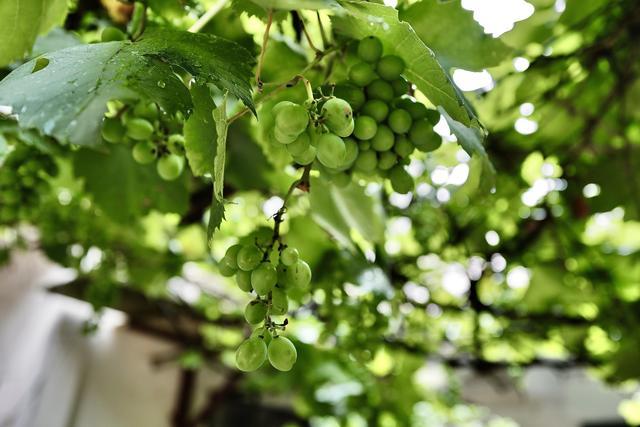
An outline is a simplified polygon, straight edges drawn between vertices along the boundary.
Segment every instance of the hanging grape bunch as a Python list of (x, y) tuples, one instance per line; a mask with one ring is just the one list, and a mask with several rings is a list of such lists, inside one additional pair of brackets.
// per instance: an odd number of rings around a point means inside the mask
[(58, 174), (58, 167), (50, 156), (41, 152), (35, 148), (24, 144), (17, 144), (5, 160), (0, 166), (0, 224), (13, 224), (21, 220), (28, 221), (33, 220), (41, 204), (41, 198), (51, 190), (50, 179)]
[(182, 122), (181, 117), (172, 117), (162, 113), (156, 103), (141, 101), (134, 105), (113, 102), (109, 103), (109, 111), (105, 116), (102, 128), (102, 138), (108, 142), (116, 144), (122, 143), (132, 145), (132, 155), (135, 161), (141, 164), (149, 164), (155, 161), (158, 174), (163, 179), (169, 181), (177, 179), (184, 169), (185, 157), (184, 139), (182, 135)]
[(281, 371), (289, 371), (297, 360), (297, 353), (294, 345), (289, 339), (279, 334), (288, 324), (287, 318), (281, 323), (276, 323), (271, 316), (283, 316), (287, 314), (289, 305), (287, 292), (296, 289), (304, 289), (310, 284), (311, 272), (309, 265), (300, 258), (297, 250), (281, 243), (263, 245), (256, 239), (255, 243), (233, 245), (228, 249), (220, 264), (222, 274), (229, 277), (234, 275), (239, 289), (256, 296), (246, 306), (244, 315), (247, 322), (256, 328), (249, 339), (241, 344), (236, 353), (236, 363), (239, 369), (246, 372), (257, 370), (267, 358), (272, 366)]

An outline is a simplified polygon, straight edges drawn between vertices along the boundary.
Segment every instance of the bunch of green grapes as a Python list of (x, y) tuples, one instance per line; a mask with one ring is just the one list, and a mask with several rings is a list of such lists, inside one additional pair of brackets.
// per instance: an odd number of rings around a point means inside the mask
[(242, 290), (254, 294), (255, 298), (247, 304), (244, 314), (246, 321), (251, 325), (256, 327), (251, 336), (238, 347), (236, 354), (236, 365), (242, 371), (253, 371), (259, 368), (267, 358), (273, 367), (282, 371), (290, 371), (297, 359), (297, 353), (294, 345), (289, 339), (279, 334), (279, 331), (283, 331), (288, 323), (286, 319), (281, 323), (274, 322), (271, 316), (283, 316), (287, 314), (289, 305), (287, 292), (298, 289), (304, 289), (310, 284), (311, 272), (309, 265), (301, 259), (296, 249), (279, 243), (277, 249), (271, 243), (261, 247), (257, 241), (254, 243), (234, 245), (229, 248), (221, 261), (221, 273), (226, 276), (235, 276), (238, 287)]
[(49, 180), (58, 173), (58, 167), (51, 157), (31, 146), (20, 144), (15, 147), (0, 166), (0, 224), (11, 225), (21, 220), (28, 221), (33, 219), (40, 207), (42, 196), (50, 192), (51, 188)]
[(171, 117), (161, 112), (156, 103), (141, 101), (134, 105), (129, 105), (116, 102), (110, 102), (110, 110), (104, 117), (101, 134), (105, 141), (116, 144), (121, 143), (132, 145), (132, 155), (135, 161), (141, 164), (149, 164), (156, 161), (156, 168), (159, 175), (162, 179), (169, 181), (177, 179), (182, 173), (185, 163), (185, 157), (184, 138), (182, 134), (182, 121), (180, 117)]
[[(436, 150), (441, 145), (441, 137), (432, 129), (440, 117), (437, 111), (427, 109), (424, 104), (415, 101), (409, 96), (410, 84), (402, 75), (405, 70), (405, 64), (401, 57), (393, 55), (383, 55), (383, 46), (379, 39), (370, 36), (359, 41), (357, 48), (357, 62), (350, 67), (348, 74), (348, 81), (336, 85), (334, 93), (348, 101), (354, 111), (355, 119), (353, 134), (344, 144), (352, 147), (353, 163), (341, 172), (347, 175), (356, 172), (365, 175), (377, 175), (389, 179), (394, 191), (405, 194), (414, 188), (414, 181), (405, 169), (415, 149), (425, 152)], [(348, 176), (333, 175), (333, 180), (337, 183), (349, 183)]]

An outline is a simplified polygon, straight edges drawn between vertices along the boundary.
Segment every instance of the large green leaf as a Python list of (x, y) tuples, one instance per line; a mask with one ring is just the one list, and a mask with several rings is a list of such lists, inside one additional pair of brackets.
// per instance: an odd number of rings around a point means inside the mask
[(9, 106), (22, 127), (36, 129), (59, 140), (82, 145), (90, 145), (100, 142), (99, 132), (107, 101), (114, 99), (133, 99), (144, 98), (157, 102), (169, 114), (180, 110), (189, 115), (192, 105), (189, 92), (175, 72), (175, 67), (181, 67), (193, 75), (198, 81), (216, 84), (221, 89), (228, 90), (253, 109), (250, 84), (252, 57), (246, 50), (232, 42), (213, 36), (168, 30), (151, 30), (138, 42), (112, 42), (78, 46), (47, 54), (16, 69), (0, 83), (0, 106)]
[(67, 13), (67, 0), (50, 0), (46, 1), (38, 0), (10, 0), (0, 2), (0, 39), (1, 43), (0, 54), (0, 67), (9, 64), (12, 60), (20, 59), (30, 51), (38, 35), (45, 33), (55, 26), (62, 24)]
[(449, 77), (437, 60), (433, 52), (423, 42), (408, 23), (399, 20), (397, 9), (378, 4), (343, 0), (342, 5), (347, 12), (346, 16), (334, 16), (333, 20), (336, 30), (341, 33), (357, 39), (372, 35), (378, 37), (383, 43), (386, 53), (398, 55), (404, 60), (407, 66), (405, 76), (416, 85), (419, 90), (424, 93), (435, 106), (441, 106), (456, 120), (468, 126), (472, 121), (473, 113), (466, 107), (462, 98), (456, 91)]
[(187, 158), (192, 171), (197, 176), (201, 176), (207, 174), (213, 175), (213, 169), (217, 146), (216, 137), (216, 127), (213, 119), (212, 112), (216, 107), (211, 95), (209, 88), (205, 85), (192, 85), (191, 94), (193, 102), (193, 112), (184, 125), (185, 146)]
[(130, 149), (124, 146), (112, 145), (110, 152), (101, 152), (89, 149), (82, 149), (75, 152), (73, 159), (74, 171), (75, 175), (84, 180), (85, 190), (92, 195), (95, 202), (102, 210), (115, 220), (125, 223), (134, 220), (153, 209), (163, 212), (183, 213), (188, 205), (188, 193), (183, 179), (170, 182), (163, 181), (156, 172), (155, 164), (143, 166), (133, 160)]
[(400, 13), (401, 19), (409, 22), (424, 43), (433, 49), (439, 61), (446, 68), (457, 67), (469, 70), (477, 70), (498, 65), (510, 55), (511, 49), (500, 40), (484, 33), (483, 29), (473, 18), (472, 12), (463, 9), (459, 0), (447, 2), (443, 2), (435, 0), (425, 0), (414, 4)]

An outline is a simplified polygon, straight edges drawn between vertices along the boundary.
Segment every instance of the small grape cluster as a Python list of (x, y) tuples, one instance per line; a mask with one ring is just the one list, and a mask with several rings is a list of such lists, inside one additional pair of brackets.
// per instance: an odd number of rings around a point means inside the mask
[(30, 146), (22, 144), (15, 146), (0, 168), (0, 224), (13, 224), (21, 220), (29, 221), (34, 218), (35, 212), (39, 209), (42, 196), (51, 190), (49, 179), (58, 174), (58, 167), (51, 157)]
[(181, 132), (182, 125), (180, 117), (171, 117), (162, 113), (156, 103), (141, 101), (134, 105), (124, 105), (120, 103), (111, 103), (111, 112), (107, 113), (104, 119), (101, 133), (104, 140), (115, 144), (119, 143), (132, 144), (132, 155), (135, 161), (141, 164), (149, 164), (157, 160), (156, 167), (158, 173), (161, 178), (168, 181), (177, 179), (181, 174), (184, 168), (185, 158), (184, 138)]
[[(389, 179), (395, 192), (406, 193), (412, 190), (414, 185), (413, 180), (404, 168), (409, 162), (409, 158), (415, 149), (425, 152), (436, 150), (441, 144), (441, 137), (433, 131), (433, 126), (439, 119), (439, 112), (427, 109), (424, 104), (409, 98), (410, 84), (402, 75), (405, 71), (405, 64), (402, 58), (394, 55), (383, 55), (383, 46), (378, 38), (370, 36), (359, 41), (357, 47), (357, 62), (348, 70), (348, 80), (335, 85), (334, 94), (348, 101), (354, 111), (355, 123), (352, 138), (345, 143), (355, 146), (356, 155), (350, 167), (343, 172), (349, 173), (354, 171), (367, 175), (376, 174)], [(334, 177), (335, 182), (345, 182), (345, 177)]]
[(220, 263), (221, 273), (228, 277), (235, 276), (238, 287), (245, 292), (255, 293), (255, 298), (247, 304), (244, 314), (246, 321), (251, 325), (256, 327), (251, 336), (240, 345), (236, 353), (236, 364), (239, 369), (246, 372), (253, 371), (259, 368), (267, 358), (273, 367), (281, 371), (290, 371), (297, 359), (297, 352), (292, 342), (277, 332), (286, 329), (288, 322), (275, 323), (270, 316), (282, 316), (287, 314), (289, 305), (287, 291), (295, 289), (304, 289), (310, 284), (311, 272), (309, 265), (301, 259), (296, 249), (279, 243), (276, 250), (273, 244), (267, 244), (265, 249), (256, 243), (234, 245), (229, 248)]

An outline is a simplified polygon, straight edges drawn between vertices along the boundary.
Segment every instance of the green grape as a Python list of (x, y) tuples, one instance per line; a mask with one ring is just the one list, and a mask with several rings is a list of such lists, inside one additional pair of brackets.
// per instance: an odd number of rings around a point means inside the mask
[(137, 163), (144, 164), (148, 164), (154, 161), (156, 157), (157, 150), (155, 144), (149, 141), (142, 141), (135, 144), (132, 149), (132, 155), (134, 159)]
[(373, 118), (376, 122), (380, 123), (384, 121), (388, 115), (389, 111), (389, 107), (387, 103), (383, 101), (377, 99), (373, 99), (366, 102), (362, 109), (362, 113)]
[(348, 186), (351, 181), (351, 177), (349, 174), (342, 172), (335, 174), (331, 176), (331, 182), (338, 187), (343, 188), (347, 186)]
[(403, 135), (398, 135), (396, 139), (393, 149), (400, 157), (404, 158), (412, 154), (415, 148), (415, 147), (407, 137)]
[(378, 78), (373, 68), (369, 63), (363, 62), (359, 62), (351, 67), (349, 71), (349, 80), (357, 86), (362, 87), (366, 86), (371, 83), (374, 79)]
[(349, 136), (353, 130), (353, 113), (350, 106), (347, 101), (339, 98), (332, 98), (325, 102), (322, 108), (322, 116), (324, 119), (324, 123), (330, 131), (341, 137)]
[(397, 155), (390, 151), (386, 151), (381, 153), (380, 153), (377, 166), (382, 170), (388, 170), (392, 168), (397, 162)]
[(375, 80), (364, 89), (366, 93), (368, 98), (373, 99), (379, 99), (387, 102), (391, 102), (394, 96), (393, 87), (387, 82), (380, 79)]
[(427, 119), (423, 119), (414, 123), (411, 128), (409, 134), (409, 138), (418, 150), (425, 152), (433, 151), (440, 147), (442, 140), (440, 136), (433, 131), (433, 127)]
[(310, 144), (304, 152), (299, 155), (293, 156), (293, 160), (297, 163), (301, 165), (307, 165), (311, 163), (315, 160), (317, 152), (317, 148), (311, 145)]
[(355, 169), (364, 172), (368, 173), (374, 171), (377, 165), (377, 158), (376, 154), (373, 150), (369, 150), (365, 151), (361, 150), (359, 155), (354, 164)]
[(157, 171), (160, 177), (165, 180), (169, 181), (174, 180), (178, 178), (182, 172), (184, 165), (184, 158), (176, 155), (170, 154), (159, 159), (157, 163)]
[(401, 78), (392, 81), (391, 83), (392, 89), (393, 87), (394, 95), (397, 97), (404, 95), (409, 91), (410, 85), (405, 79)]
[(403, 194), (407, 193), (413, 190), (414, 186), (414, 182), (412, 177), (408, 173), (401, 165), (399, 165), (392, 168), (389, 172), (389, 179), (392, 187), (395, 192)]
[(362, 60), (373, 63), (379, 60), (382, 54), (383, 47), (381, 41), (377, 38), (373, 36), (369, 36), (359, 41), (357, 48), (357, 54)]
[(255, 300), (248, 303), (245, 308), (244, 315), (247, 322), (248, 323), (253, 325), (261, 323), (264, 320), (267, 313), (267, 305), (263, 302), (259, 300)]
[(391, 129), (397, 134), (402, 134), (406, 133), (410, 130), (412, 123), (412, 119), (409, 113), (402, 109), (395, 109), (389, 116), (388, 123)]
[(260, 263), (263, 257), (263, 254), (255, 245), (251, 244), (242, 247), (237, 254), (237, 263), (239, 268), (244, 271), (250, 271), (255, 269)]
[(328, 133), (321, 136), (318, 141), (317, 151), (316, 155), (319, 161), (325, 166), (331, 168), (338, 168), (343, 163), (346, 153), (346, 148), (343, 140), (338, 136), (331, 133)]
[(261, 367), (267, 358), (267, 347), (263, 339), (255, 336), (244, 341), (239, 347), (236, 352), (236, 365), (241, 371), (248, 372), (254, 371)]
[(275, 267), (269, 263), (265, 262), (260, 264), (251, 274), (251, 285), (258, 295), (263, 296), (267, 295), (272, 289), (277, 282), (277, 271)]
[(372, 148), (377, 151), (386, 151), (392, 148), (394, 144), (395, 140), (395, 136), (390, 128), (384, 125), (380, 125), (375, 135), (371, 141)]
[(405, 67), (405, 63), (400, 57), (393, 55), (388, 55), (382, 57), (378, 62), (376, 69), (381, 78), (388, 81), (392, 81), (400, 78), (400, 76), (404, 71)]
[(266, 344), (270, 343), (272, 336), (268, 329), (264, 327), (258, 327), (252, 332), (251, 337), (252, 338), (256, 337), (262, 339), (265, 343)]
[(353, 111), (359, 110), (364, 104), (366, 100), (363, 89), (347, 84), (340, 84), (335, 87), (334, 91), (334, 95), (339, 98), (343, 99), (349, 103)]
[(298, 260), (299, 258), (299, 253), (297, 249), (290, 247), (286, 247), (282, 252), (280, 257), (280, 261), (286, 266), (291, 266), (295, 264)]
[(280, 101), (272, 108), (271, 112), (273, 116), (273, 117), (277, 116), (282, 109), (286, 107), (295, 107), (299, 105), (295, 103), (290, 101)]
[(434, 126), (437, 125), (441, 118), (439, 111), (431, 109), (427, 109), (426, 112), (426, 117), (429, 122)]
[(291, 370), (297, 359), (297, 352), (295, 346), (288, 338), (281, 336), (274, 336), (269, 344), (268, 351), (268, 358), (272, 366), (278, 370), (283, 371), (287, 371)]
[(354, 136), (360, 140), (364, 141), (372, 139), (375, 135), (377, 131), (378, 127), (376, 121), (371, 117), (363, 115), (357, 117), (355, 121), (354, 132)]
[(410, 114), (411, 118), (415, 121), (427, 117), (427, 108), (421, 103), (415, 102), (408, 98), (404, 98), (398, 103), (398, 107), (399, 107), (405, 110)]
[(120, 119), (116, 118), (104, 118), (103, 125), (101, 130), (101, 134), (104, 140), (111, 143), (118, 143), (123, 141), (126, 131), (126, 130)]
[(234, 275), (236, 271), (235, 269), (231, 267), (226, 264), (221, 262), (218, 266), (220, 274), (225, 277), (230, 277)]
[(276, 141), (280, 143), (285, 145), (290, 144), (296, 140), (298, 136), (299, 135), (291, 134), (286, 134), (281, 131), (278, 127), (274, 127), (273, 130), (273, 136)]
[(291, 105), (287, 104), (278, 109), (277, 115), (275, 117), (275, 126), (282, 134), (296, 137), (300, 134), (307, 128), (309, 120), (309, 115), (307, 110), (303, 106), (296, 104)]
[(229, 267), (235, 270), (238, 270), (237, 256), (239, 252), (242, 247), (239, 243), (228, 248), (224, 256), (221, 261), (221, 262), (225, 264)]
[(293, 156), (297, 156), (302, 155), (302, 153), (306, 152), (310, 145), (310, 139), (309, 134), (306, 132), (301, 134), (292, 142), (286, 146), (288, 152)]
[(358, 145), (354, 139), (350, 138), (346, 138), (344, 141), (346, 151), (345, 154), (344, 159), (342, 163), (338, 169), (342, 171), (349, 169), (353, 164), (357, 158), (359, 153)]
[(173, 154), (180, 155), (185, 155), (185, 145), (184, 147), (185, 141), (183, 135), (179, 134), (170, 135), (167, 141), (167, 147), (169, 151)]
[(370, 149), (371, 147), (371, 142), (369, 141), (359, 141), (359, 151), (365, 151)]
[(311, 281), (311, 271), (309, 265), (304, 261), (299, 259), (295, 264), (287, 268), (286, 279), (286, 284), (293, 287), (302, 289), (306, 287)]
[(122, 41), (126, 39), (126, 34), (117, 28), (112, 26), (108, 26), (103, 29), (101, 35), (101, 41), (103, 42)]
[(247, 292), (251, 292), (253, 288), (251, 284), (251, 271), (237, 270), (236, 273), (236, 282), (238, 286), (242, 291)]
[(125, 123), (126, 129), (126, 135), (131, 138), (135, 140), (148, 140), (151, 136), (153, 134), (154, 128), (153, 126), (148, 120), (140, 118), (131, 118)]
[(272, 291), (271, 309), (270, 313), (277, 316), (281, 315), (285, 315), (288, 311), (288, 299), (285, 293), (281, 288), (275, 287)]
[(158, 119), (159, 112), (157, 105), (153, 102), (139, 102), (134, 108), (133, 112), (135, 116), (147, 119), (151, 121)]

